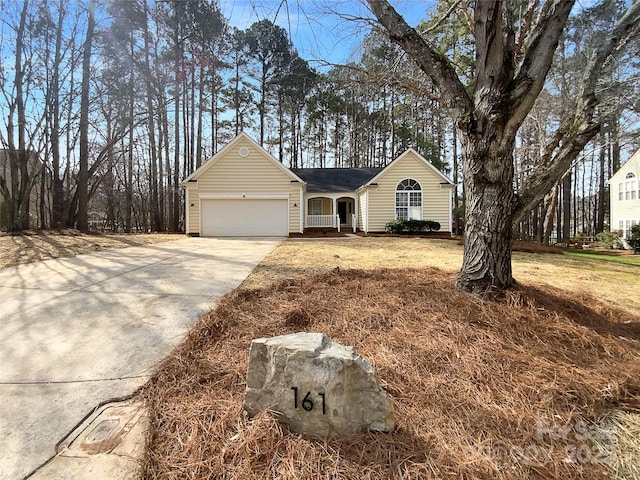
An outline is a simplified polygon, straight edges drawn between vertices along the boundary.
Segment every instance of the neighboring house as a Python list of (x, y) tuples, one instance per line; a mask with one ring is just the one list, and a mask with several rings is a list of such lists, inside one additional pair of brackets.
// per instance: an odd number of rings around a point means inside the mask
[(279, 162), (245, 133), (241, 133), (225, 147), (183, 181), (182, 185), (186, 190), (186, 233), (195, 236), (283, 236), (293, 233), (301, 233), (307, 228), (346, 228), (368, 232), (383, 232), (387, 222), (396, 218), (433, 220), (441, 223), (441, 231), (450, 231), (452, 222), (452, 193), (453, 183), (414, 150), (409, 149), (384, 168), (365, 168), (289, 169)]
[(610, 231), (622, 231), (622, 238), (626, 239), (632, 227), (640, 223), (640, 149), (609, 179), (610, 199)]

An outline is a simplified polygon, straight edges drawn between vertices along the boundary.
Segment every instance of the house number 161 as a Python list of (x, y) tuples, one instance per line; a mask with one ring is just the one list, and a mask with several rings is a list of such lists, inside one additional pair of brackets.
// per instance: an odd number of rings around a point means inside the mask
[[(309, 390), (299, 404), (298, 391), (298, 387), (291, 387), (294, 393), (294, 408), (297, 409), (300, 405), (305, 411), (309, 412), (312, 411), (314, 407), (314, 403), (311, 397), (311, 393)], [(326, 413), (325, 397), (325, 393), (318, 393), (322, 400), (322, 414), (325, 415)]]

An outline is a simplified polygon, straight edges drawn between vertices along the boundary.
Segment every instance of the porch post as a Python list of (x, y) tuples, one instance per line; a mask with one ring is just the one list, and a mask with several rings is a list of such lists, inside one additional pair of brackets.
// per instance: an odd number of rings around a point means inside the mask
[[(334, 223), (333, 227), (339, 229), (339, 221), (336, 220), (337, 216), (337, 200), (334, 196), (334, 198), (332, 198), (333, 204), (333, 208), (332, 212), (333, 216), (333, 223)], [(336, 224), (337, 222), (337, 226)]]

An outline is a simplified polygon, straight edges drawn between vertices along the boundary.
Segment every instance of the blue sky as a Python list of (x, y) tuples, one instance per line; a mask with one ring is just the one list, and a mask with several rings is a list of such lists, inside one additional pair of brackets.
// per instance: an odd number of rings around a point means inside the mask
[[(360, 55), (360, 44), (364, 35), (369, 31), (369, 27), (365, 21), (356, 22), (347, 20), (341, 16), (368, 18), (372, 17), (364, 1), (353, 0), (220, 0), (221, 8), (231, 25), (244, 30), (257, 20), (268, 18), (289, 31), (294, 45), (301, 56), (318, 67), (323, 60), (332, 63), (344, 63), (357, 60)], [(422, 19), (426, 17), (426, 9), (435, 3), (430, 0), (391, 0), (394, 7), (403, 15), (410, 25), (415, 26)]]

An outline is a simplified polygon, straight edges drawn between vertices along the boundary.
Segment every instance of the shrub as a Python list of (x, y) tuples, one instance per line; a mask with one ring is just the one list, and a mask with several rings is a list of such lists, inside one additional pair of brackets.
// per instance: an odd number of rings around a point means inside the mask
[(597, 240), (600, 242), (602, 246), (607, 248), (614, 249), (618, 249), (623, 247), (622, 242), (618, 233), (616, 232), (601, 232), (596, 235)]
[(427, 231), (439, 231), (441, 227), (441, 225), (440, 223), (435, 221), (427, 220), (426, 223), (426, 227)]
[(385, 226), (385, 231), (389, 233), (402, 233), (404, 229), (404, 222), (401, 220), (390, 220), (392, 221), (387, 222)]
[(409, 219), (404, 221), (405, 227), (405, 231), (408, 233), (419, 233), (425, 230), (426, 226), (426, 221), (422, 220)]
[(640, 254), (640, 225), (636, 225), (632, 227), (632, 228), (627, 240), (632, 249), (635, 254)]
[(436, 231), (440, 230), (441, 225), (437, 222), (429, 220), (417, 220), (413, 219), (405, 220), (400, 220), (396, 219), (388, 222), (385, 226), (385, 231), (389, 233), (402, 233), (413, 234), (428, 231)]

